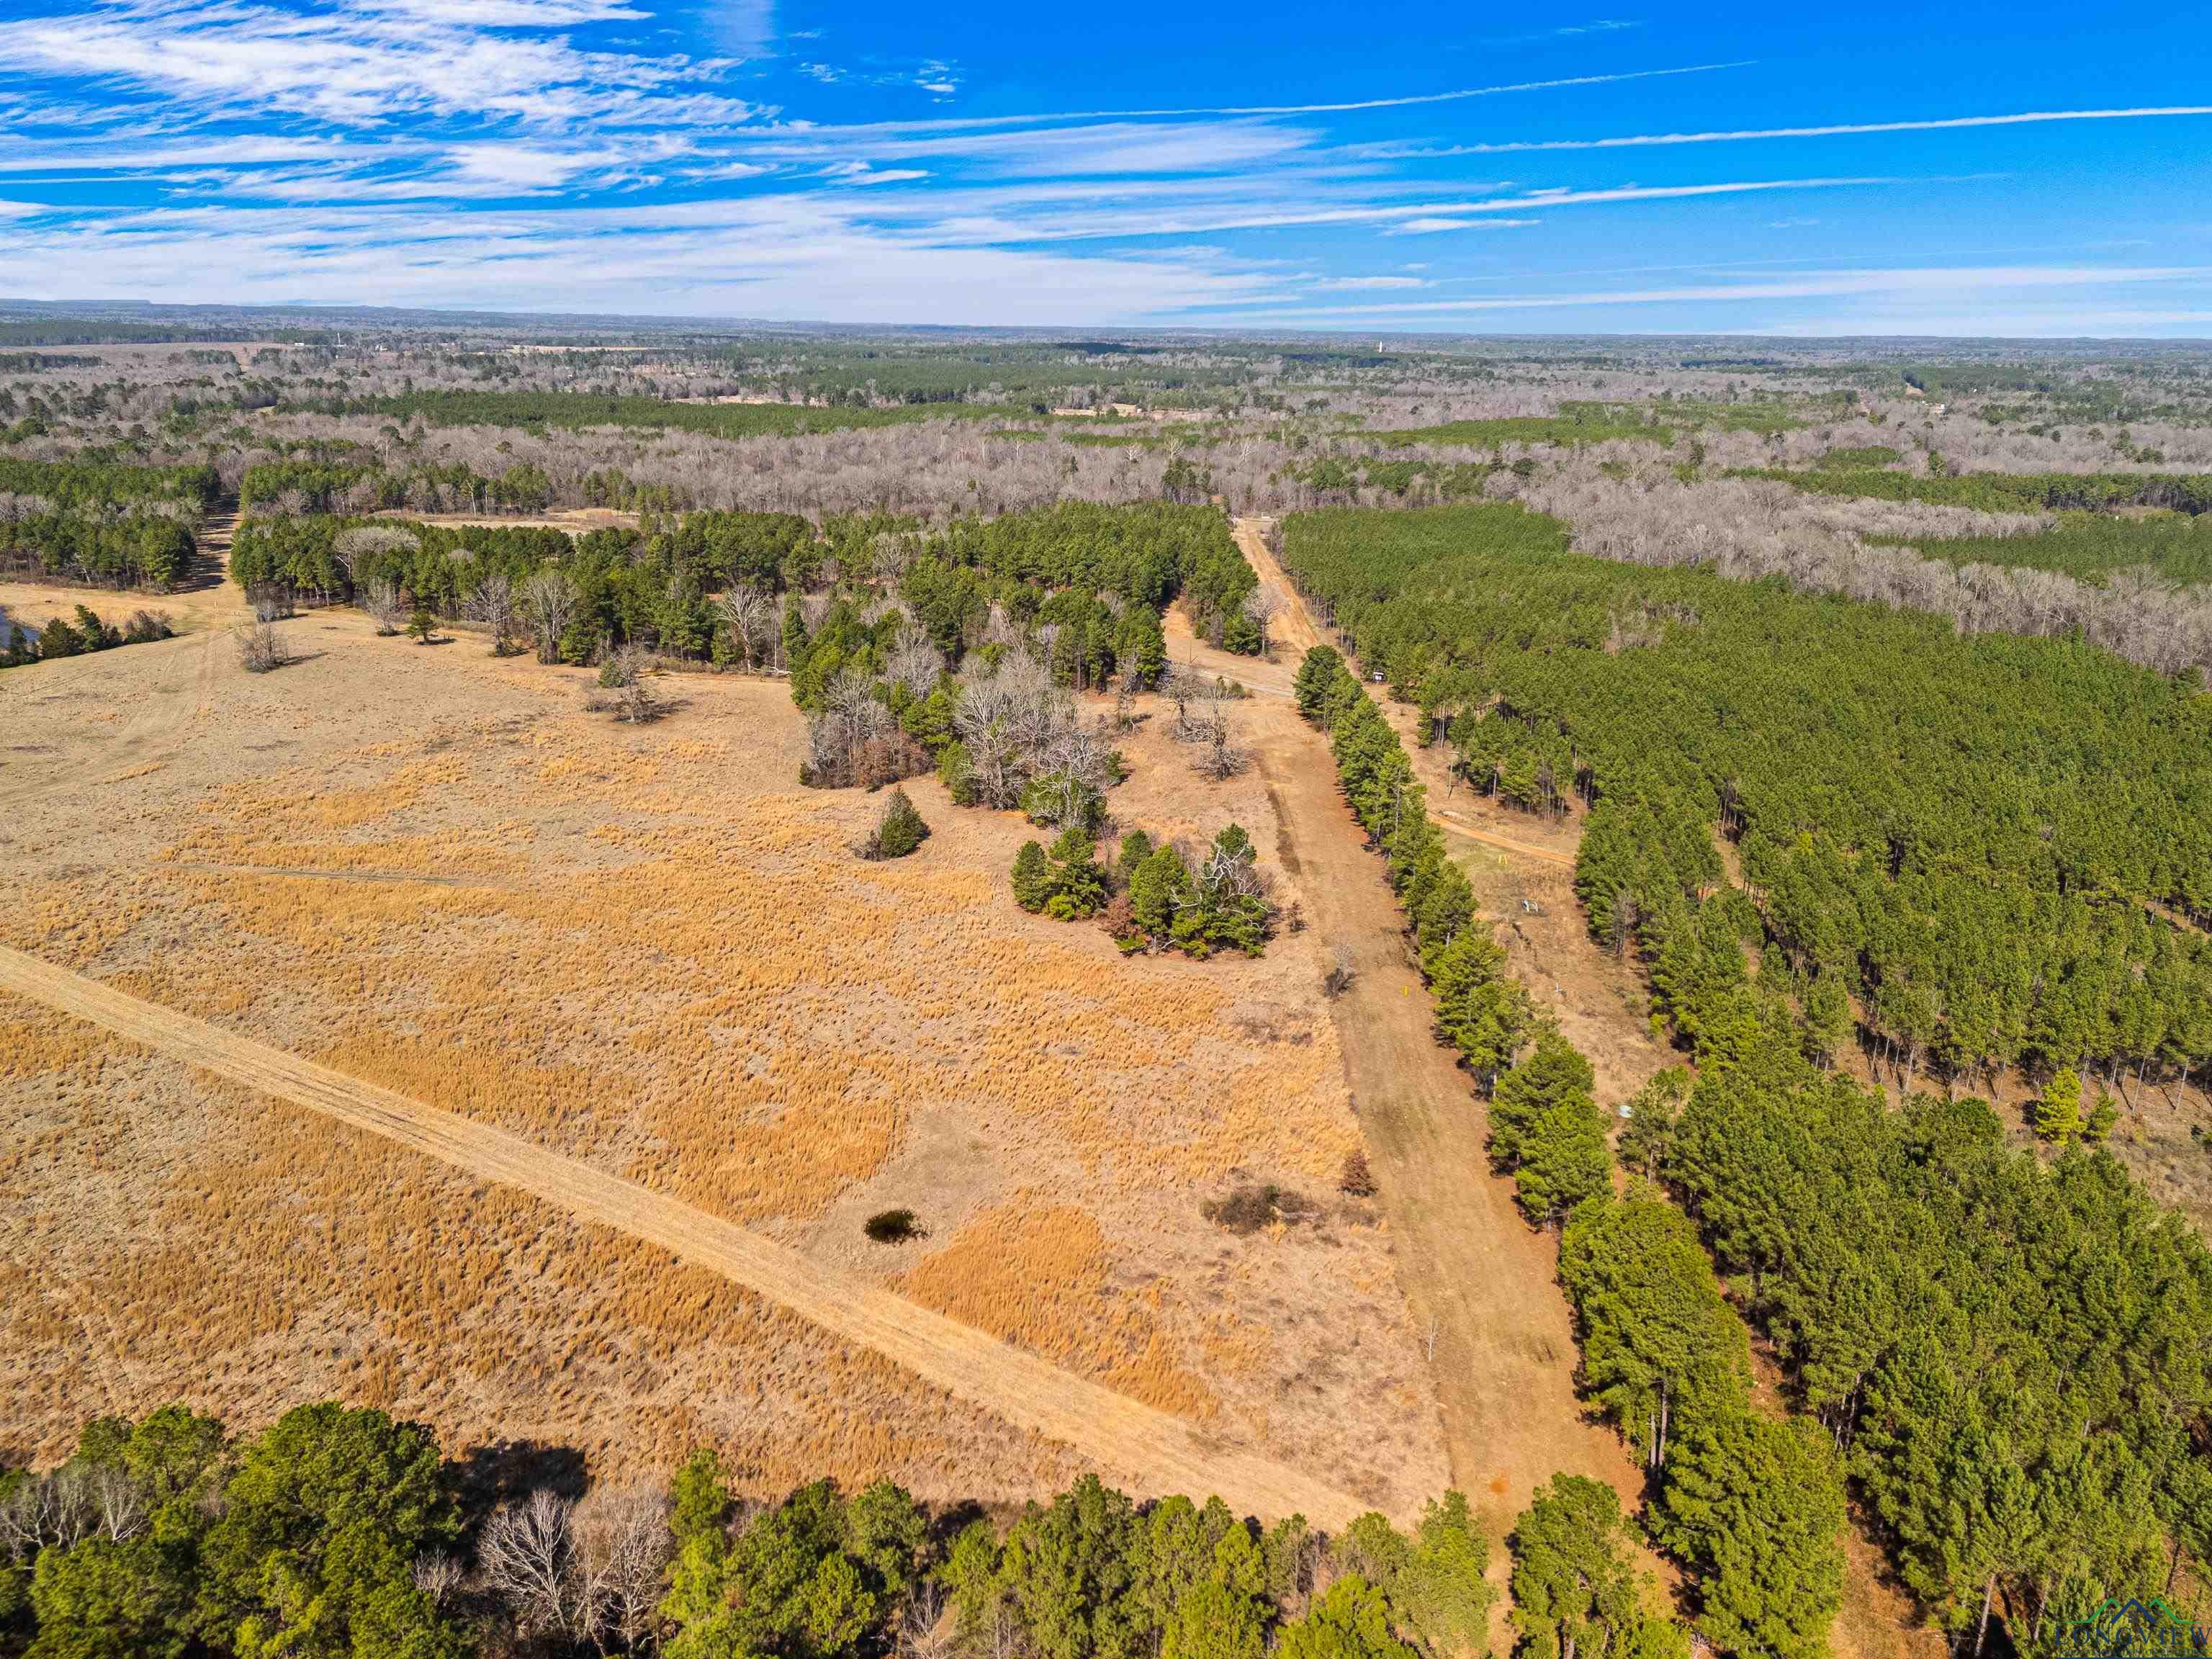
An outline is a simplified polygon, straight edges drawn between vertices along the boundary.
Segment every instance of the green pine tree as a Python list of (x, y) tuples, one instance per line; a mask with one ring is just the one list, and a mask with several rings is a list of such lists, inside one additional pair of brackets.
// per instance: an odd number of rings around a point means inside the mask
[(2070, 1066), (2062, 1066), (2056, 1072), (2035, 1104), (2034, 1122), (2036, 1133), (2046, 1142), (2063, 1146), (2075, 1144), (2084, 1130), (2081, 1111), (2082, 1083), (2079, 1073)]

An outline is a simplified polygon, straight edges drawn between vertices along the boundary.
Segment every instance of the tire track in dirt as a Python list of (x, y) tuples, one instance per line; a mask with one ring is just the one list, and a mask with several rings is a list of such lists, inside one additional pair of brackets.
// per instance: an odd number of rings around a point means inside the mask
[(1428, 818), (1447, 831), (1487, 846), (1571, 870), (1576, 868), (1575, 856), (1472, 828), (1461, 821), (1447, 810), (1429, 811)]
[(1239, 1512), (1272, 1518), (1295, 1513), (1335, 1530), (1368, 1507), (1352, 1496), (1257, 1454), (1218, 1441), (1186, 1421), (1127, 1398), (864, 1280), (813, 1262), (795, 1251), (637, 1184), (543, 1148), (507, 1132), (417, 1102), (8, 948), (0, 946), (0, 988), (215, 1074), (403, 1145), (476, 1177), (520, 1189), (586, 1220), (647, 1243), (778, 1303), (840, 1338), (872, 1350), (962, 1400), (1080, 1452), (1097, 1465), (1102, 1478), (1145, 1493), (1218, 1494)]

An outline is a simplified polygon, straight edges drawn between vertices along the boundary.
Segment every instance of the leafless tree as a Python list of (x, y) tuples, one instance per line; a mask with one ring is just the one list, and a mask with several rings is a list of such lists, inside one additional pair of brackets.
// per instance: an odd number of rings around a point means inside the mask
[(665, 1591), (665, 1574), (672, 1547), (666, 1494), (651, 1486), (617, 1488), (596, 1487), (577, 1505), (573, 1518), (576, 1554), (584, 1581), (588, 1633), (604, 1653), (611, 1646), (636, 1654), (660, 1629), (659, 1607)]
[(248, 589), (248, 598), (257, 621), (264, 624), (293, 617), (296, 613), (296, 602), (289, 589), (275, 583), (257, 583)]
[(22, 1480), (0, 1503), (0, 1546), (15, 1563), (27, 1565), (40, 1550), (49, 1547), (67, 1549), (99, 1531), (102, 1524), (100, 1506), (86, 1471), (78, 1466), (66, 1465), (46, 1477)]
[(874, 681), (860, 670), (847, 668), (832, 678), (823, 689), (820, 706), (809, 720), (810, 760), (807, 775), (815, 782), (827, 787), (845, 787), (860, 781), (863, 757), (872, 745), (886, 742), (898, 731), (889, 708), (874, 695)]
[(895, 636), (886, 665), (886, 678), (917, 700), (927, 697), (944, 676), (945, 659), (924, 627), (908, 615)]
[(716, 600), (722, 625), (739, 653), (745, 670), (777, 663), (781, 636), (780, 620), (774, 595), (763, 590), (743, 585), (730, 588)]
[(1348, 947), (1339, 945), (1333, 951), (1330, 967), (1324, 976), (1322, 987), (1325, 996), (1333, 1000), (1347, 992), (1356, 977), (1356, 965)]
[(1254, 622), (1259, 631), (1261, 645), (1259, 654), (1262, 660), (1268, 660), (1271, 655), (1269, 633), (1270, 622), (1284, 609), (1284, 599), (1280, 592), (1271, 586), (1264, 585), (1255, 588), (1247, 595), (1243, 602), (1244, 613)]
[(585, 1584), (574, 1523), (574, 1505), (551, 1491), (539, 1489), (523, 1502), (501, 1507), (485, 1523), (477, 1548), (477, 1565), (485, 1588), (510, 1610), (519, 1632), (526, 1638), (557, 1634), (572, 1639), (583, 1633), (588, 1621)]
[(539, 662), (550, 665), (559, 659), (560, 641), (573, 618), (576, 599), (575, 589), (567, 574), (548, 567), (534, 573), (524, 582), (520, 597), (520, 611), (537, 648)]
[(475, 618), (484, 624), (491, 635), (493, 655), (507, 656), (514, 648), (512, 642), (517, 618), (517, 599), (514, 583), (506, 572), (495, 568), (485, 571), (471, 601), (470, 609)]
[(461, 1561), (444, 1551), (432, 1551), (417, 1557), (410, 1568), (410, 1578), (414, 1587), (429, 1597), (434, 1606), (442, 1608), (459, 1589), (467, 1574)]
[(896, 1652), (903, 1659), (950, 1659), (955, 1650), (957, 1630), (944, 1589), (933, 1580), (924, 1580), (909, 1595), (897, 1631)]
[(390, 636), (398, 634), (400, 620), (407, 613), (398, 582), (386, 577), (373, 577), (359, 586), (356, 591), (357, 604), (376, 623), (379, 635)]
[(1231, 722), (1223, 714), (1213, 720), (1206, 745), (1201, 752), (1200, 769), (1208, 776), (1217, 781), (1224, 781), (1236, 775), (1243, 769), (1249, 760), (1249, 751), (1235, 741)]

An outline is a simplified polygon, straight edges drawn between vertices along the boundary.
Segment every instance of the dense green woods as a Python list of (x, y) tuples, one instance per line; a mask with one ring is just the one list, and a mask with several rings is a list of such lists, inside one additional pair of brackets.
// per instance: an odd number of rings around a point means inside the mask
[(777, 595), (817, 587), (827, 574), (845, 579), (847, 590), (814, 624), (778, 625), (786, 666), (810, 676), (803, 702), (846, 665), (880, 662), (899, 622), (872, 603), (885, 589), (900, 598), (944, 652), (957, 659), (999, 609), (1017, 624), (1052, 628), (1054, 660), (1071, 683), (1094, 684), (1133, 653), (1160, 665), (1159, 608), (1181, 596), (1199, 627), (1237, 650), (1257, 650), (1259, 632), (1243, 605), (1257, 583), (1217, 510), (1155, 503), (1124, 507), (1066, 505), (933, 531), (881, 515), (842, 516), (817, 529), (799, 515), (734, 511), (647, 516), (641, 529), (599, 529), (579, 537), (544, 526), (451, 526), (330, 514), (249, 517), (238, 528), (229, 566), (234, 580), (335, 599), (352, 599), (371, 582), (387, 581), (444, 615), (459, 614), (495, 572), (519, 584), (543, 568), (561, 571), (576, 590), (568, 658), (585, 661), (600, 641), (643, 644), (673, 656), (703, 658), (738, 649), (710, 596), (739, 588)]
[(1953, 1629), (1972, 1628), (1990, 1607), (2019, 1633), (2048, 1616), (2083, 1617), (2106, 1595), (2169, 1589), (2180, 1558), (2202, 1565), (2212, 1552), (2212, 1478), (2202, 1447), (2212, 1406), (2212, 1255), (2179, 1218), (2159, 1210), (2106, 1152), (2069, 1151), (2051, 1164), (2004, 1145), (2001, 1122), (1984, 1103), (1916, 1096), (1904, 1109), (1776, 1045), (1749, 1065), (1701, 1077), (1663, 1165), (1789, 1369), (1798, 1401), (1838, 1447), (1915, 1594)]
[[(1418, 948), (1440, 1040), (1458, 1050), (1488, 1099), (1489, 1148), (1533, 1224), (1563, 1223), (1559, 1275), (1576, 1311), (1583, 1385), (1592, 1401), (1640, 1453), (1651, 1485), (1645, 1529), (1692, 1574), (1700, 1632), (1726, 1651), (1816, 1659), (1841, 1596), (1841, 1477), (1826, 1441), (1807, 1427), (1761, 1418), (1752, 1407), (1747, 1342), (1689, 1220), (1645, 1188), (1616, 1197), (1605, 1115), (1594, 1100), (1592, 1066), (1530, 1003), (1474, 908), (1467, 878), (1449, 859), (1398, 736), (1333, 648), (1316, 647), (1304, 660), (1294, 686), (1302, 714), (1328, 732), (1346, 800), (1379, 852)], [(1664, 1154), (1680, 1079), (1664, 1076), (1637, 1099), (1640, 1138), (1623, 1142), (1624, 1162)], [(1553, 1500), (1618, 1517), (1610, 1490), (1561, 1478)], [(1586, 1565), (1576, 1577), (1601, 1607), (1607, 1573)], [(1528, 1611), (1516, 1568), (1516, 1624)], [(1531, 1633), (1528, 1653), (1559, 1653)]]
[(196, 551), (195, 528), (221, 489), (213, 468), (163, 468), (77, 461), (47, 463), (0, 458), (0, 498), (15, 497), (0, 511), (0, 568), (112, 586), (169, 586), (184, 576)]
[(2212, 475), (2153, 473), (2057, 473), (2022, 474), (1992, 472), (1917, 475), (1881, 469), (1824, 466), (1809, 471), (1746, 468), (1729, 476), (1770, 479), (1810, 493), (1958, 506), (1986, 512), (2104, 511), (2124, 507), (2164, 507), (2195, 515), (2212, 509)]
[[(1491, 1146), (1534, 1218), (1564, 1219), (1559, 1273), (1576, 1310), (1584, 1388), (1652, 1470), (1646, 1530), (1694, 1572), (1705, 1633), (1731, 1651), (1809, 1651), (1840, 1594), (1841, 1477), (1854, 1483), (1908, 1588), (1962, 1645), (1984, 1646), (1994, 1620), (2022, 1648), (2046, 1619), (2085, 1617), (2106, 1595), (2172, 1591), (2181, 1565), (2200, 1574), (2212, 1552), (2212, 1481), (2202, 1451), (2212, 1411), (2212, 1254), (2101, 1150), (2070, 1146), (2051, 1163), (2006, 1146), (2002, 1123), (1983, 1102), (1916, 1095), (1901, 1109), (1820, 1063), (1849, 1007), (1826, 1014), (1767, 918), (1774, 905), (1726, 886), (1711, 835), (1717, 819), (1740, 835), (1753, 876), (1759, 815), (1789, 803), (1755, 773), (1689, 769), (1754, 708), (1761, 738), (1735, 758), (1787, 756), (1796, 696), (1771, 674), (1798, 653), (1840, 708), (1875, 696), (1872, 666), (1839, 656), (1838, 619), (1899, 688), (1881, 743), (1843, 751), (1933, 768), (1910, 728), (1949, 726), (1962, 696), (1990, 738), (1972, 761), (1933, 775), (1989, 817), (2005, 805), (2004, 775), (2060, 743), (2061, 708), (2086, 723), (2115, 712), (2205, 756), (2197, 693), (2130, 672), (2111, 692), (2093, 653), (2057, 647), (2041, 672), (1886, 614), (1711, 581), (1644, 586), (1645, 573), (1564, 555), (1553, 530), (1510, 507), (1387, 521), (1293, 522), (1285, 556), (1297, 578), (1336, 601), (1337, 618), (1468, 744), (1468, 724), (1522, 726), (1541, 698), (1582, 688), (1545, 761), (1596, 794), (1580, 884), (1596, 917), (1609, 899), (1650, 954), (1655, 991), (1698, 1052), (1699, 1076), (1664, 1073), (1635, 1098), (1616, 1150), (1631, 1188), (1616, 1196), (1585, 1061), (1522, 1012), (1486, 1029), (1454, 1009), (1471, 1000), (1423, 940), (1440, 1031), (1491, 1088)], [(1322, 647), (1300, 672), (1300, 705), (1329, 726), (1348, 798), (1387, 855), (1419, 940), (1424, 933), (1424, 805), (1401, 751), (1358, 683)], [(1733, 1299), (1771, 1340), (1798, 1420), (1783, 1424), (1747, 1409), (1748, 1363)], [(1881, 780), (1902, 850), (1881, 879), (1923, 893), (1907, 866), (1930, 844), (1896, 777)], [(1977, 887), (2050, 873), (2049, 913), (2073, 896), (2056, 862), (1990, 869)], [(1723, 701), (1692, 647), (1723, 652), (1736, 633), (1739, 683)], [(1784, 873), (1825, 832), (1801, 812), (1772, 868)], [(1793, 928), (1851, 900), (1833, 887), (1796, 896)], [(1846, 811), (1848, 779), (1815, 775), (1805, 798)], [(2090, 910), (2130, 930), (2173, 931), (2114, 900)], [(1992, 718), (1989, 676), (2043, 730)], [(1668, 896), (1591, 875), (1662, 871)], [(1604, 746), (1640, 729), (1650, 763)], [(1739, 951), (1747, 937), (1770, 946), (1755, 980)], [(1956, 829), (1936, 871), (1967, 869)], [(1991, 945), (2029, 950), (1997, 917)], [(1492, 778), (1513, 760), (1474, 744)], [(1637, 705), (1655, 712), (1656, 730), (1626, 720)], [(1484, 954), (1492, 1000), (1503, 960)], [(1786, 633), (1761, 611), (1800, 612)], [(1681, 1208), (1635, 1183), (1656, 1177)], [(1972, 850), (2003, 847), (1984, 824)], [(2098, 733), (2106, 756), (2136, 753)], [(2067, 787), (2090, 787), (2080, 759)], [(2166, 965), (2193, 977), (2194, 954)]]
[(1923, 556), (1960, 566), (1975, 563), (2051, 570), (2087, 581), (2100, 581), (2119, 570), (2142, 569), (2166, 586), (2188, 586), (2212, 583), (2212, 515), (2160, 513), (2138, 518), (2069, 511), (2052, 529), (2026, 536), (1922, 538), (1911, 544)]
[(138, 502), (173, 502), (205, 510), (212, 506), (221, 492), (220, 479), (212, 467), (155, 467), (88, 461), (39, 462), (0, 456), (0, 494), (40, 496), (57, 507), (65, 509), (114, 508)]
[[(2212, 698), (2084, 646), (1996, 635), (1963, 639), (1931, 617), (1727, 581), (1703, 571), (1638, 568), (1570, 555), (1557, 525), (1505, 505), (1392, 515), (1311, 514), (1289, 522), (1285, 562), (1379, 670), (1437, 717), (1473, 782), (1529, 810), (1555, 810), (1577, 793), (1591, 802), (1577, 882), (1598, 938), (1647, 957), (1662, 1011), (1701, 1055), (1728, 1054), (1796, 1013), (1808, 1048), (1830, 1051), (1858, 1023), (1908, 1073), (1928, 1061), (1961, 1079), (2005, 1064), (2196, 1068), (2212, 1057), (2212, 965), (2203, 935), (2147, 908), (2212, 915)], [(1716, 834), (1735, 841), (1748, 889), (1724, 881)], [(1768, 947), (1756, 981), (1747, 974), (1744, 942)]]
[[(1484, 1577), (1492, 1544), (1456, 1492), (1431, 1502), (1410, 1531), (1370, 1512), (1330, 1537), (1292, 1516), (1264, 1528), (1220, 1503), (1171, 1496), (1140, 1504), (1091, 1477), (998, 1524), (970, 1504), (932, 1510), (887, 1480), (848, 1494), (824, 1480), (767, 1503), (741, 1500), (718, 1456), (696, 1452), (669, 1482), (589, 1487), (557, 1453), (535, 1486), (524, 1458), (444, 1458), (431, 1431), (377, 1412), (322, 1404), (298, 1407), (259, 1433), (233, 1437), (220, 1421), (179, 1407), (90, 1424), (69, 1462), (43, 1476), (0, 1471), (0, 1653), (56, 1659), (466, 1659), (466, 1656), (665, 1654), (672, 1659), (868, 1659), (888, 1653), (1027, 1654), (1058, 1659), (1444, 1659), (1485, 1651), (1495, 1592)], [(1643, 1659), (1685, 1659), (1683, 1633), (1651, 1612), (1652, 1587), (1634, 1571), (1611, 1491), (1565, 1476), (1540, 1493), (1507, 1540), (1525, 1651), (1557, 1659), (1594, 1626), (1633, 1632)]]

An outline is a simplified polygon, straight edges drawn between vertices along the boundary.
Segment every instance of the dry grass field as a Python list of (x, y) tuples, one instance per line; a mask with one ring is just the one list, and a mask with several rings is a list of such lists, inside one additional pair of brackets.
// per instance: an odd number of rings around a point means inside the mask
[[(1026, 825), (952, 807), (933, 782), (910, 787), (936, 834), (912, 860), (875, 866), (850, 855), (880, 803), (795, 787), (803, 731), (781, 685), (707, 675), (663, 680), (672, 717), (636, 729), (582, 711), (583, 674), (489, 659), (475, 640), (423, 648), (339, 612), (283, 623), (298, 662), (249, 678), (215, 635), (42, 665), (0, 678), (0, 943), (627, 1179), (886, 1288), (1398, 1513), (1445, 1482), (1437, 1409), (1382, 1225), (1334, 1189), (1357, 1139), (1314, 934), (1285, 936), (1262, 961), (1121, 960), (1103, 933), (1021, 914), (1003, 878)], [(374, 1396), (458, 1437), (538, 1433), (605, 1462), (663, 1462), (693, 1438), (722, 1443), (768, 1487), (806, 1472), (892, 1473), (933, 1494), (1018, 1498), (1066, 1478), (1072, 1455), (665, 1255), (18, 1002), (0, 1004), (0, 1101), (10, 1161), (0, 1216), (0, 1449), (53, 1453), (88, 1401), (136, 1410), (181, 1394), (249, 1421), (322, 1394)], [(1274, 846), (1273, 809), (1257, 777), (1201, 784), (1154, 718), (1130, 737), (1118, 813), (1153, 833), (1207, 835), (1232, 816)], [(1312, 1198), (1317, 1219), (1237, 1237), (1206, 1221), (1201, 1207), (1249, 1180)], [(891, 1248), (866, 1242), (860, 1222), (888, 1207), (912, 1208), (927, 1237)]]

